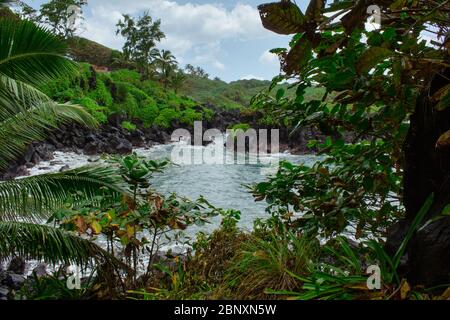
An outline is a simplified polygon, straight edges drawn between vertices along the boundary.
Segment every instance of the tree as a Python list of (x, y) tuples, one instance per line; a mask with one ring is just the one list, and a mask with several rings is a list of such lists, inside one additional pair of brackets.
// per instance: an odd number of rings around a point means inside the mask
[(176, 60), (174, 55), (168, 50), (155, 50), (152, 55), (155, 64), (160, 72), (161, 78), (164, 84), (164, 88), (167, 89), (171, 79), (172, 75), (178, 64)]
[[(271, 198), (275, 206), (292, 205), (294, 210), (304, 213), (307, 218), (295, 221), (292, 225), (330, 237), (343, 232), (351, 226), (356, 237), (375, 236), (381, 241), (387, 235), (386, 251), (392, 256), (401, 249), (399, 244), (411, 236), (400, 270), (410, 283), (431, 286), (448, 283), (450, 258), (450, 220), (447, 216), (450, 202), (450, 106), (449, 16), (450, 4), (446, 1), (335, 1), (326, 8), (325, 1), (311, 0), (305, 14), (290, 0), (260, 5), (259, 9), (264, 27), (279, 34), (294, 35), (289, 49), (279, 48), (271, 51), (279, 55), (283, 74), (274, 79), (272, 88), (281, 80), (289, 79), (296, 82), (292, 87), (295, 91), (294, 99), (286, 96), (285, 89), (279, 89), (275, 99), (266, 93), (254, 99), (257, 105), (272, 111), (285, 121), (299, 128), (307, 125), (314, 126), (329, 136), (324, 145), (317, 145), (329, 157), (311, 167), (284, 165), (277, 178), (284, 181), (283, 191), (268, 184), (261, 184), (255, 189), (258, 195)], [(365, 30), (364, 25), (370, 13), (381, 15), (381, 25), (376, 30)], [(318, 99), (305, 99), (305, 89), (312, 86), (322, 87), (324, 94)], [(434, 36), (432, 46), (421, 39), (424, 34)], [(351, 134), (354, 143), (345, 143), (342, 137)]]
[(143, 79), (148, 79), (149, 75), (148, 67), (151, 62), (152, 56), (152, 50), (155, 49), (157, 42), (161, 41), (165, 36), (160, 28), (161, 24), (160, 20), (153, 21), (152, 17), (146, 12), (144, 15), (136, 19), (127, 14), (123, 14), (123, 20), (119, 20), (117, 24), (117, 29), (116, 34), (119, 34), (126, 38), (123, 48), (123, 52), (126, 58), (137, 63), (139, 67), (139, 70)]
[(41, 5), (39, 19), (42, 24), (49, 25), (53, 33), (58, 36), (62, 37), (66, 39), (74, 36), (77, 29), (76, 19), (82, 19), (82, 8), (87, 4), (86, 0), (52, 0), (49, 2)]
[[(73, 121), (90, 126), (95, 126), (96, 122), (82, 107), (69, 104), (58, 104), (34, 87), (52, 79), (73, 75), (78, 68), (74, 63), (65, 58), (65, 46), (58, 38), (29, 21), (0, 19), (0, 38), (2, 42), (0, 49), (0, 170), (7, 169), (11, 161), (21, 154), (29, 143), (44, 139), (48, 131), (56, 128), (58, 124)], [(63, 262), (84, 265), (93, 259), (97, 261), (108, 261), (116, 265), (122, 264), (97, 245), (74, 234), (41, 223), (53, 213), (55, 209), (62, 207), (71, 194), (83, 193), (83, 197), (75, 196), (75, 202), (92, 199), (98, 195), (101, 188), (106, 188), (116, 193), (128, 193), (121, 177), (114, 169), (102, 167), (91, 167), (72, 170), (62, 173), (41, 175), (27, 178), (0, 182), (0, 257), (4, 259), (17, 254), (26, 258), (41, 259), (51, 263)]]
[(186, 75), (184, 74), (182, 70), (178, 69), (179, 70), (175, 70), (172, 74), (170, 80), (171, 85), (177, 95), (179, 89), (182, 88), (183, 85), (186, 79)]
[(194, 74), (195, 72), (195, 67), (193, 65), (189, 64), (188, 63), (185, 67), (185, 69), (186, 73), (190, 74)]
[(18, 1), (17, 4), (19, 10), (17, 10), (20, 17), (20, 18), (29, 20), (35, 23), (40, 23), (40, 19), (38, 11), (32, 7), (22, 1)]
[(205, 70), (200, 67), (196, 67), (194, 74), (199, 77), (201, 78), (205, 78), (205, 79), (209, 78), (209, 74), (208, 73), (207, 74)]
[(204, 78), (209, 78), (209, 74), (207, 74), (205, 70), (200, 67), (194, 67), (193, 65), (189, 64), (188, 63), (185, 67), (186, 73), (197, 77)]

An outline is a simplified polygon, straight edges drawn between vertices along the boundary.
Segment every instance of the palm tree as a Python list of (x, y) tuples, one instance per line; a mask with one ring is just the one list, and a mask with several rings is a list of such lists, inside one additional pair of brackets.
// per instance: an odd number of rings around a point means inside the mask
[(174, 70), (170, 78), (170, 82), (172, 87), (174, 90), (175, 94), (177, 94), (178, 90), (182, 87), (187, 77), (186, 76), (182, 70), (178, 69), (179, 70)]
[(178, 64), (174, 55), (168, 50), (156, 50), (152, 52), (152, 55), (156, 64), (160, 70), (165, 90), (168, 86), (170, 81), (170, 78), (173, 72), (177, 66)]
[[(96, 125), (95, 120), (81, 107), (69, 104), (58, 104), (33, 86), (55, 78), (73, 75), (77, 68), (76, 64), (65, 58), (65, 48), (63, 43), (49, 32), (29, 22), (4, 18), (0, 20), (0, 170), (6, 170), (10, 162), (20, 155), (31, 142), (44, 139), (48, 131), (67, 121), (74, 121), (92, 127)], [(123, 181), (113, 168), (95, 167), (87, 167), (61, 173), (44, 175), (0, 182), (0, 259), (15, 255), (42, 260), (52, 263), (62, 262), (84, 265), (93, 259), (120, 263), (96, 244), (71, 233), (41, 223), (57, 208), (62, 206), (72, 192), (76, 191), (84, 194), (84, 199), (75, 199), (79, 201), (94, 198), (102, 187), (107, 187), (117, 193), (128, 192)]]

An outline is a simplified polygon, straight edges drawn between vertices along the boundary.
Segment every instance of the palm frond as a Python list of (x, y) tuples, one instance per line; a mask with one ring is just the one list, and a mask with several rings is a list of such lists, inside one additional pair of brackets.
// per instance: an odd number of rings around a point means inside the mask
[(45, 139), (48, 131), (52, 129), (56, 129), (58, 124), (73, 121), (94, 128), (97, 124), (94, 118), (80, 106), (68, 104), (57, 104), (40, 91), (25, 83), (0, 74), (0, 169), (6, 169), (11, 160), (22, 154), (28, 144), (34, 141), (39, 141)]
[(36, 107), (43, 104), (52, 102), (52, 100), (45, 94), (29, 84), (14, 79), (0, 73), (0, 121), (7, 119), (19, 113)]
[(59, 229), (44, 225), (34, 224), (19, 222), (0, 222), (0, 252), (0, 256), (4, 259), (9, 256), (18, 255), (26, 259), (31, 259), (42, 260), (48, 263), (55, 264), (59, 263), (74, 264), (84, 266), (93, 261), (109, 263), (119, 267), (123, 268), (124, 264), (106, 251), (91, 241), (82, 238), (73, 233)]
[(32, 22), (24, 20), (19, 21), (10, 19), (0, 19), (0, 73), (18, 80), (31, 84), (40, 85), (48, 80), (73, 74), (77, 70), (76, 64), (65, 58), (66, 47), (65, 43), (45, 29), (37, 26)]
[(31, 221), (35, 222), (48, 217), (54, 210), (63, 206), (71, 195), (82, 192), (82, 196), (72, 198), (75, 203), (82, 201), (91, 200), (102, 192), (101, 188), (105, 187), (118, 193), (123, 194), (129, 194), (131, 193), (122, 178), (114, 167), (96, 166), (90, 166), (67, 171), (61, 173), (47, 174), (8, 181), (0, 182), (0, 221)]

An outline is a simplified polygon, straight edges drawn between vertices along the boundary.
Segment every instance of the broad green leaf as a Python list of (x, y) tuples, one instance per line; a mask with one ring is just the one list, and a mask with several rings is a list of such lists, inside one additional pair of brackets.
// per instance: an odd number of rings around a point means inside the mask
[(391, 50), (381, 47), (372, 47), (367, 49), (358, 60), (356, 64), (356, 69), (359, 75), (367, 72), (371, 70), (375, 66), (387, 58), (393, 55), (393, 53)]
[(285, 89), (283, 88), (279, 88), (281, 89), (278, 89), (276, 96), (276, 98), (278, 101), (283, 98), (285, 94)]
[(441, 214), (441, 215), (446, 216), (450, 216), (450, 204), (448, 204), (443, 210)]
[(91, 224), (91, 228), (94, 234), (100, 234), (102, 230), (102, 228), (98, 221), (93, 221)]

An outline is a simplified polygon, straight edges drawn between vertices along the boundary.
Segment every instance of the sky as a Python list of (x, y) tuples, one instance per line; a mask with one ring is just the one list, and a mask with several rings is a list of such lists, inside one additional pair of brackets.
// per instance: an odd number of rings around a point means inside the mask
[[(228, 82), (240, 79), (263, 79), (270, 80), (279, 73), (279, 63), (277, 57), (268, 51), (273, 48), (287, 47), (290, 37), (275, 34), (263, 28), (260, 19), (257, 9), (258, 5), (272, 0), (87, 0), (88, 4), (84, 9), (84, 30), (80, 32), (80, 36), (93, 40), (109, 47), (120, 50), (124, 42), (123, 38), (115, 34), (116, 29), (115, 25), (124, 13), (137, 16), (148, 10), (152, 17), (162, 21), (161, 29), (166, 34), (166, 38), (159, 44), (159, 49), (170, 49), (182, 66), (189, 63), (203, 68), (213, 77), (217, 77)], [(26, 3), (36, 8), (45, 0), (27, 0)], [(308, 0), (296, 0), (300, 7), (304, 7)]]

